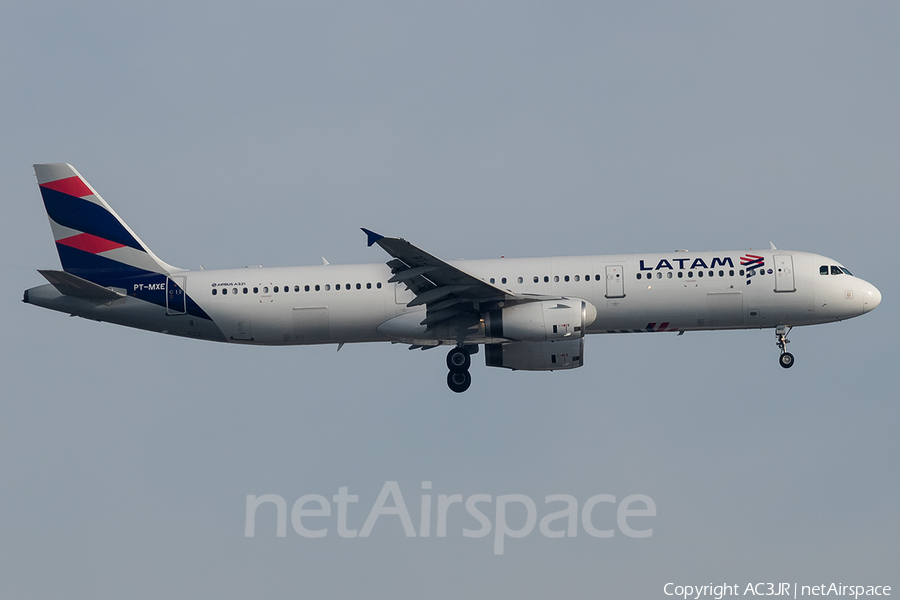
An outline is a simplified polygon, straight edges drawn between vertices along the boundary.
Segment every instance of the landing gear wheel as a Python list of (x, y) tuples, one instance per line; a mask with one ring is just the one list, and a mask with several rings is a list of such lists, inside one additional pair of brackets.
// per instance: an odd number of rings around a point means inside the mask
[(779, 364), (784, 368), (787, 369), (793, 366), (794, 362), (794, 356), (790, 353), (786, 351), (786, 345), (791, 342), (787, 338), (787, 337), (792, 328), (782, 325), (777, 326), (775, 331), (776, 341), (776, 346), (780, 349), (781, 353), (779, 360)]
[(468, 370), (471, 364), (471, 358), (469, 352), (462, 348), (456, 347), (449, 352), (447, 356), (447, 366), (451, 372), (464, 372)]
[(466, 391), (471, 385), (471, 374), (467, 371), (449, 371), (447, 378), (447, 383), (449, 388), (456, 393), (461, 393)]

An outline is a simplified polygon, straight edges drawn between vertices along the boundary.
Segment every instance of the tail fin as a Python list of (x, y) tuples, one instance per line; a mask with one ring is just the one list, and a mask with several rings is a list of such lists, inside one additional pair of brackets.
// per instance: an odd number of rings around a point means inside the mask
[(179, 269), (160, 260), (139, 238), (70, 164), (35, 164), (34, 168), (61, 262), (64, 271), (102, 285), (109, 285), (117, 280), (153, 274), (168, 274)]

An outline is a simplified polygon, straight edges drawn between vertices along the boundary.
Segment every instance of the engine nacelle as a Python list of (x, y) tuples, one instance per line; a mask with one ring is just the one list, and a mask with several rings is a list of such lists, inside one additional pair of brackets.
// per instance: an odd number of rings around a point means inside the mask
[(515, 342), (503, 344), (485, 344), (485, 365), (491, 367), (500, 367), (516, 370), (539, 371), (550, 371), (560, 369), (570, 369), (582, 366), (584, 338), (570, 339), (558, 341), (530, 342)]
[(559, 300), (527, 302), (496, 310), (488, 311), (485, 315), (485, 336), (492, 338), (503, 338), (512, 340), (537, 342), (563, 340), (583, 337), (586, 329), (596, 318), (596, 308), (589, 302), (578, 298)]

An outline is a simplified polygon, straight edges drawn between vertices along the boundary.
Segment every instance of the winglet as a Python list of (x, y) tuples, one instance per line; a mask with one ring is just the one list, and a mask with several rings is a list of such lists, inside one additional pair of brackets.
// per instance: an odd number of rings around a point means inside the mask
[(770, 246), (771, 250), (777, 250), (777, 249), (773, 242), (770, 241)]
[(360, 228), (367, 236), (367, 246), (370, 247), (385, 237), (365, 228)]

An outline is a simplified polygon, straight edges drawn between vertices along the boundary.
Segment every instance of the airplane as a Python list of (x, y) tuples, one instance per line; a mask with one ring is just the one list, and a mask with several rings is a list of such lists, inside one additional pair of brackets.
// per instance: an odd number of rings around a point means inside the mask
[(313, 266), (203, 270), (179, 269), (158, 258), (69, 163), (33, 165), (63, 270), (38, 270), (49, 283), (25, 290), (23, 302), (93, 320), (195, 339), (250, 345), (302, 345), (392, 342), (423, 350), (447, 345), (447, 386), (457, 394), (469, 389), (471, 356), (484, 346), (485, 366), (530, 371), (553, 371), (582, 367), (586, 334), (747, 329), (774, 329), (781, 367), (793, 367), (794, 357), (786, 348), (792, 327), (840, 321), (867, 313), (880, 304), (881, 294), (875, 286), (855, 276), (836, 260), (812, 253), (771, 248), (763, 251), (690, 252), (684, 249), (663, 253), (445, 261), (401, 238), (383, 236), (364, 228), (368, 246), (377, 245), (390, 256), (386, 263)]

